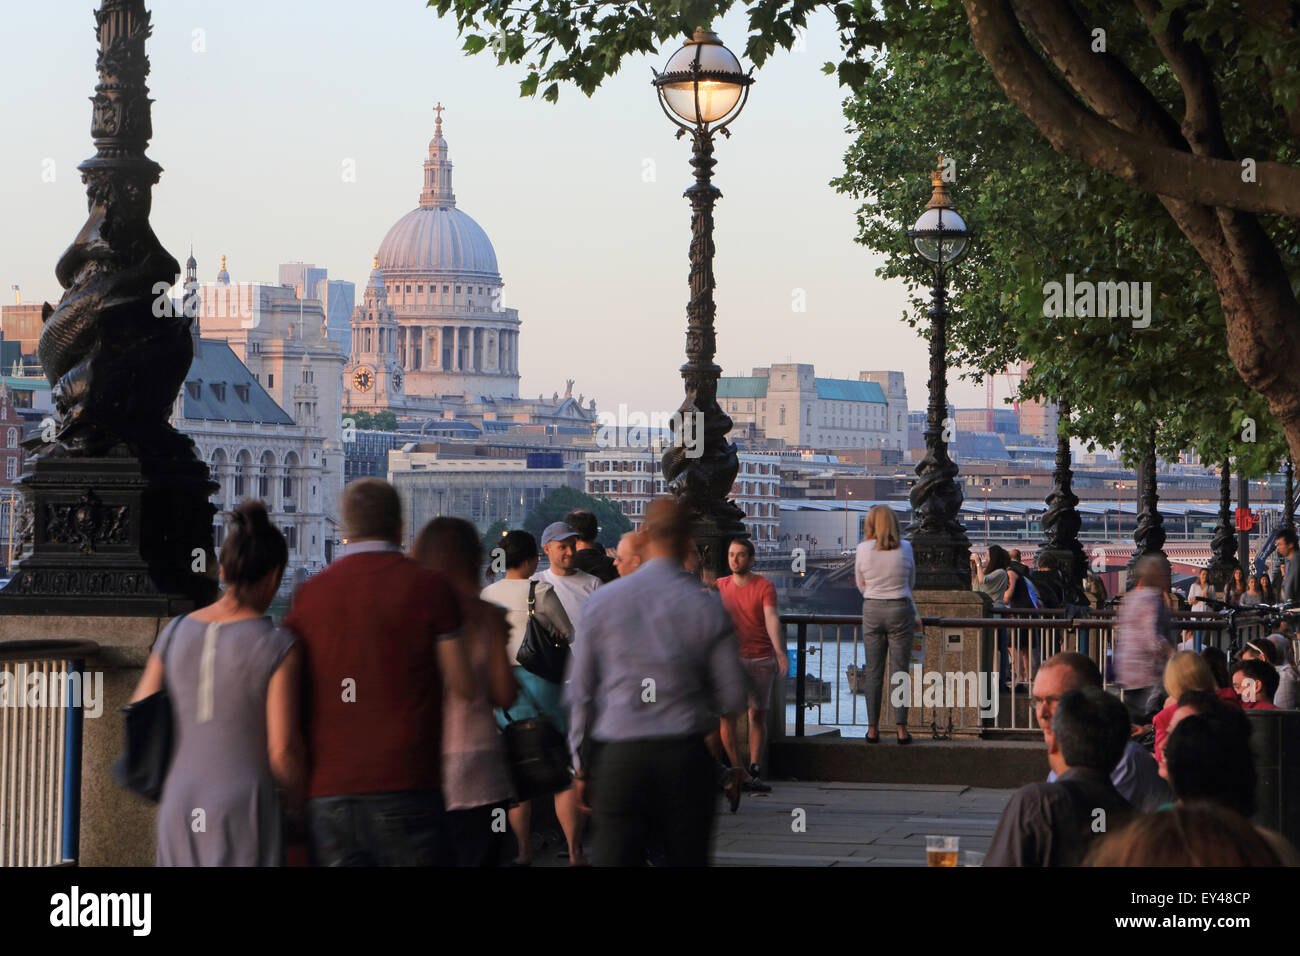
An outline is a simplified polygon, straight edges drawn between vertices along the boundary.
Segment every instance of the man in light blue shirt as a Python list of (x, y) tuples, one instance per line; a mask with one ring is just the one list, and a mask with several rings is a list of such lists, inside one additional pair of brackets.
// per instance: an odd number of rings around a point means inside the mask
[(670, 498), (652, 502), (643, 528), (645, 560), (635, 574), (606, 584), (589, 597), (575, 636), (566, 696), (570, 709), (570, 741), (580, 804), (588, 806), (589, 782), (597, 833), (592, 861), (597, 865), (635, 866), (645, 861), (647, 833), (660, 836), (667, 865), (703, 866), (708, 863), (713, 816), (718, 798), (718, 766), (703, 741), (721, 716), (745, 709), (748, 691), (731, 620), (716, 595), (708, 592), (680, 567), (689, 542), (689, 518)]
[[(1082, 689), (1089, 686), (1102, 687), (1101, 675), (1095, 663), (1087, 656), (1072, 652), (1063, 652), (1044, 661), (1037, 672), (1033, 686), (1033, 702), (1038, 723), (1045, 731), (1050, 728), (1052, 715), (1061, 696), (1071, 690)], [(1147, 813), (1173, 801), (1174, 797), (1167, 783), (1159, 774), (1158, 765), (1153, 756), (1130, 738), (1110, 777), (1115, 789), (1140, 812)], [(1056, 780), (1054, 771), (1048, 778), (1049, 783)]]

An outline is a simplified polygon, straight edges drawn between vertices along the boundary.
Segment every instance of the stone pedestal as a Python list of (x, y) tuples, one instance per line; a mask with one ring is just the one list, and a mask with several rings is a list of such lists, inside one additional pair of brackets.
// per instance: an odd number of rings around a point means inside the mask
[[(978, 692), (981, 686), (989, 686), (983, 676), (992, 669), (992, 658), (987, 652), (980, 627), (927, 627), (925, 631), (924, 654), (920, 662), (922, 679), (926, 673), (974, 673), (976, 677), (976, 695), (973, 701), (968, 693), (962, 707), (928, 706), (914, 699), (908, 714), (908, 726), (913, 734), (928, 734), (935, 730), (947, 735), (950, 726), (953, 734), (977, 735), (980, 731)], [(982, 618), (990, 615), (991, 602), (981, 591), (959, 590), (917, 590), (914, 596), (921, 617), (966, 618)], [(890, 737), (888, 731), (895, 723), (889, 678), (887, 673), (881, 718), (882, 738)], [(992, 698), (997, 701), (997, 686), (994, 682)], [(908, 661), (908, 673), (911, 680), (913, 662)], [(891, 661), (887, 670), (896, 670), (896, 665)]]
[(29, 459), (18, 487), (22, 493), (22, 555), (8, 585), (0, 593), (0, 613), (36, 613), (171, 616), (211, 602), (217, 595), (216, 559), (212, 547), (211, 523), (214, 510), (207, 497), (215, 488), (202, 461), (146, 462), (130, 457), (92, 458), (46, 458)]
[(103, 673), (102, 713), (97, 717), (83, 716), (80, 848), (81, 866), (152, 866), (155, 858), (155, 805), (115, 784), (110, 769), (121, 753), (123, 742), (123, 718), (117, 709), (127, 704), (141, 676), (151, 646), (169, 618), (136, 616), (127, 617), (0, 614), (0, 643), (15, 640), (91, 640), (101, 645), (98, 653), (85, 661), (85, 674)]
[(912, 545), (916, 569), (917, 588), (936, 591), (958, 590), (971, 587), (969, 543), (959, 526), (954, 533), (934, 534), (918, 532), (907, 535)]

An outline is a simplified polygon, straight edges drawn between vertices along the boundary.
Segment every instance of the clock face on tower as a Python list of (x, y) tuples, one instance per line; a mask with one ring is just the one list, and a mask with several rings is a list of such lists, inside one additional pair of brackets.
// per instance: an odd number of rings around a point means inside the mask
[(390, 379), (391, 387), (393, 391), (400, 391), (402, 386), (402, 374), (400, 370), (394, 369), (391, 374)]
[(358, 391), (367, 392), (374, 386), (374, 374), (370, 368), (364, 366), (357, 369), (354, 373), (352, 379), (352, 384)]

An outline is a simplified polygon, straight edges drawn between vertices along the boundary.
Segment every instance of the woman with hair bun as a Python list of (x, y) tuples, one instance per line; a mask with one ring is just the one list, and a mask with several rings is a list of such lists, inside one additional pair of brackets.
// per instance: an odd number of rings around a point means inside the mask
[(156, 826), (156, 864), (162, 866), (279, 866), (284, 856), (284, 811), (300, 814), (304, 801), (305, 753), (298, 717), (301, 655), (292, 632), (275, 626), (265, 614), (278, 590), (288, 558), (285, 536), (271, 523), (264, 502), (249, 499), (228, 516), (228, 532), (220, 552), (220, 569), (225, 588), (217, 602), (171, 621), (156, 641), (132, 701), (140, 700), (167, 685), (173, 709), (173, 756), (160, 798)]

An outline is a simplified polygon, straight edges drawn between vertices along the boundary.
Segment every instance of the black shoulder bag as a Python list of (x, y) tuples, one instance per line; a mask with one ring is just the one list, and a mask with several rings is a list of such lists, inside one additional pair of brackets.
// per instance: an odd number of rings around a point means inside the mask
[[(153, 694), (119, 709), (124, 715), (125, 738), (123, 751), (113, 768), (113, 776), (117, 783), (153, 802), (158, 802), (172, 757), (174, 734), (174, 718), (170, 696), (166, 684), (165, 659), (161, 658), (164, 664), (164, 677), (161, 689)], [(183, 616), (169, 625), (174, 632)], [(175, 641), (173, 632), (171, 642)]]
[(535, 616), (536, 581), (530, 581), (528, 600), (528, 615), (524, 637), (516, 656), (519, 665), (535, 675), (555, 684), (562, 684), (570, 656), (570, 647), (566, 640)]
[(544, 715), (524, 686), (520, 692), (532, 702), (538, 716), (512, 721), (508, 710), (502, 710), (509, 723), (502, 731), (518, 801), (522, 802), (568, 789), (571, 783), (568, 746), (565, 738), (550, 719)]

